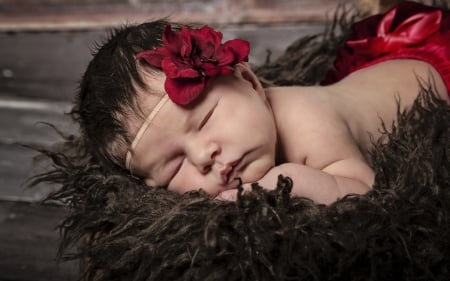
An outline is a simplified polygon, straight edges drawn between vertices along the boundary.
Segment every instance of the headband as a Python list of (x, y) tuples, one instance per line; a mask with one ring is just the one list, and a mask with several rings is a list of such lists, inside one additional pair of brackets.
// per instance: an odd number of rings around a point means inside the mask
[(146, 119), (139, 129), (131, 145), (130, 149), (127, 150), (126, 159), (125, 164), (127, 169), (131, 172), (131, 161), (132, 151), (134, 151), (139, 142), (143, 136), (148, 127), (154, 118), (167, 101), (168, 101), (169, 97), (168, 95), (164, 95), (155, 107), (150, 113)]

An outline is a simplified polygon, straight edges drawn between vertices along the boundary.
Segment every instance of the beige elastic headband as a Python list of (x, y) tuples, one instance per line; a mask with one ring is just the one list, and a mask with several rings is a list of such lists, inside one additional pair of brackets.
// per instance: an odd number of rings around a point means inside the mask
[(139, 129), (131, 145), (130, 149), (127, 151), (125, 164), (127, 169), (131, 172), (131, 161), (132, 153), (143, 136), (144, 134), (151, 122), (160, 110), (168, 100), (170, 98), (169, 97), (166, 93), (161, 99), (155, 107), (150, 113), (142, 125)]

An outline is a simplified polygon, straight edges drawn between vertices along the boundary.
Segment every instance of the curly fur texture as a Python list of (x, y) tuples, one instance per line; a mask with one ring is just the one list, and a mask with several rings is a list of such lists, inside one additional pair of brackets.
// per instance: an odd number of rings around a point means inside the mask
[[(87, 280), (339, 280), (448, 280), (450, 275), (450, 174), (450, 106), (437, 98), (431, 85), (423, 84), (420, 95), (411, 109), (398, 114), (398, 121), (390, 132), (384, 131), (387, 142), (374, 142), (372, 161), (376, 176), (374, 189), (364, 196), (349, 195), (329, 206), (317, 205), (306, 198), (290, 198), (291, 180), (280, 176), (276, 190), (266, 191), (254, 184), (252, 193), (241, 194), (236, 202), (225, 202), (208, 199), (201, 191), (181, 195), (162, 189), (150, 189), (134, 178), (119, 174), (107, 174), (84, 150), (83, 143), (76, 137), (67, 137), (63, 146), (40, 150), (54, 161), (54, 169), (33, 178), (32, 184), (45, 181), (61, 185), (61, 189), (48, 198), (69, 204), (72, 212), (61, 225), (63, 235), (59, 255), (69, 259), (80, 259), (87, 262), (81, 276)], [(329, 60), (318, 60), (306, 64), (298, 60), (297, 65), (316, 66), (315, 77), (298, 74), (274, 82), (280, 84), (288, 84), (296, 78), (297, 84), (307, 84), (320, 80)], [(286, 51), (286, 57), (297, 52), (314, 54), (329, 42), (325, 37), (298, 41)], [(269, 80), (284, 63), (282, 59), (259, 69), (259, 74)], [(74, 244), (79, 250), (75, 253), (67, 252)]]
[(374, 189), (365, 196), (348, 196), (329, 206), (317, 205), (305, 198), (289, 198), (291, 181), (281, 176), (276, 191), (264, 191), (255, 184), (253, 192), (241, 195), (237, 202), (222, 202), (208, 199), (201, 191), (180, 195), (161, 189), (152, 189), (119, 177), (105, 176), (88, 169), (65, 175), (64, 188), (54, 200), (68, 195), (75, 210), (62, 226), (65, 231), (64, 243), (77, 243), (84, 237), (89, 236), (75, 258), (88, 258), (86, 280), (447, 280), (450, 273), (449, 207), (450, 199), (450, 131), (448, 127), (450, 120), (450, 107), (433, 96), (430, 88), (423, 88), (421, 96), (411, 110), (400, 114), (398, 122), (391, 133), (387, 133), (388, 143), (376, 143), (372, 157), (377, 175)]

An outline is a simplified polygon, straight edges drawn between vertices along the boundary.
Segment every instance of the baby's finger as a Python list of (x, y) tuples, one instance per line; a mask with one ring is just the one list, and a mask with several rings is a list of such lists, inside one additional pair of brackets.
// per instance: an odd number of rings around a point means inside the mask
[[(224, 201), (236, 201), (237, 199), (238, 194), (239, 190), (237, 188), (233, 188), (233, 189), (226, 190), (220, 193), (214, 198), (216, 199)], [(243, 190), (242, 192), (250, 191), (252, 188), (251, 189), (251, 184), (247, 183), (249, 184), (242, 184), (241, 186)]]
[(238, 190), (236, 189), (229, 189), (231, 190), (227, 190), (220, 193), (215, 197), (215, 199), (223, 201), (236, 201), (237, 199), (237, 194)]

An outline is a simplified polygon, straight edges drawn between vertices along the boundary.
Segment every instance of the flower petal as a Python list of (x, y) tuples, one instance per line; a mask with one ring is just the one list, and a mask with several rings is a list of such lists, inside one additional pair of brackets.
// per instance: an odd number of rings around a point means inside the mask
[(243, 61), (248, 61), (248, 57), (250, 50), (250, 44), (248, 41), (240, 39), (234, 39), (228, 41), (223, 44), (224, 48), (231, 48), (233, 51), (235, 55), (235, 63), (237, 63)]
[(200, 75), (197, 70), (193, 69), (192, 69), (190, 65), (183, 64), (183, 62), (177, 62), (173, 60), (170, 58), (165, 58), (162, 62), (162, 69), (168, 78), (194, 78), (200, 76)]
[(235, 64), (236, 58), (237, 57), (233, 49), (227, 46), (222, 46), (217, 50), (216, 55), (217, 60), (221, 66), (231, 64)]
[(186, 105), (190, 103), (200, 95), (205, 87), (205, 81), (204, 77), (198, 77), (197, 79), (181, 78), (173, 79), (167, 78), (165, 82), (165, 89), (169, 96), (171, 100), (177, 104), (182, 105)]
[(180, 48), (179, 37), (175, 32), (173, 32), (170, 25), (167, 25), (165, 29), (162, 37), (163, 43), (164, 48), (167, 48), (168, 53), (177, 53)]
[(217, 66), (217, 65), (210, 63), (203, 63), (202, 65), (202, 69), (204, 76), (209, 77), (214, 77), (220, 74), (220, 67)]
[(162, 61), (164, 58), (168, 56), (168, 52), (167, 54), (165, 47), (160, 47), (160, 48), (153, 50), (148, 50), (141, 52), (136, 55), (136, 59), (143, 59), (149, 64), (156, 67), (161, 67)]
[(215, 54), (215, 50), (219, 47), (223, 36), (221, 32), (218, 32), (206, 25), (201, 28), (192, 30), (191, 34), (196, 46), (198, 46), (199, 50), (201, 51), (201, 55), (207, 58), (211, 58)]
[(182, 57), (190, 57), (192, 50), (192, 44), (191, 35), (189, 29), (186, 28), (188, 27), (183, 27), (180, 33), (179, 32), (180, 39), (180, 50), (179, 50), (181, 58)]

